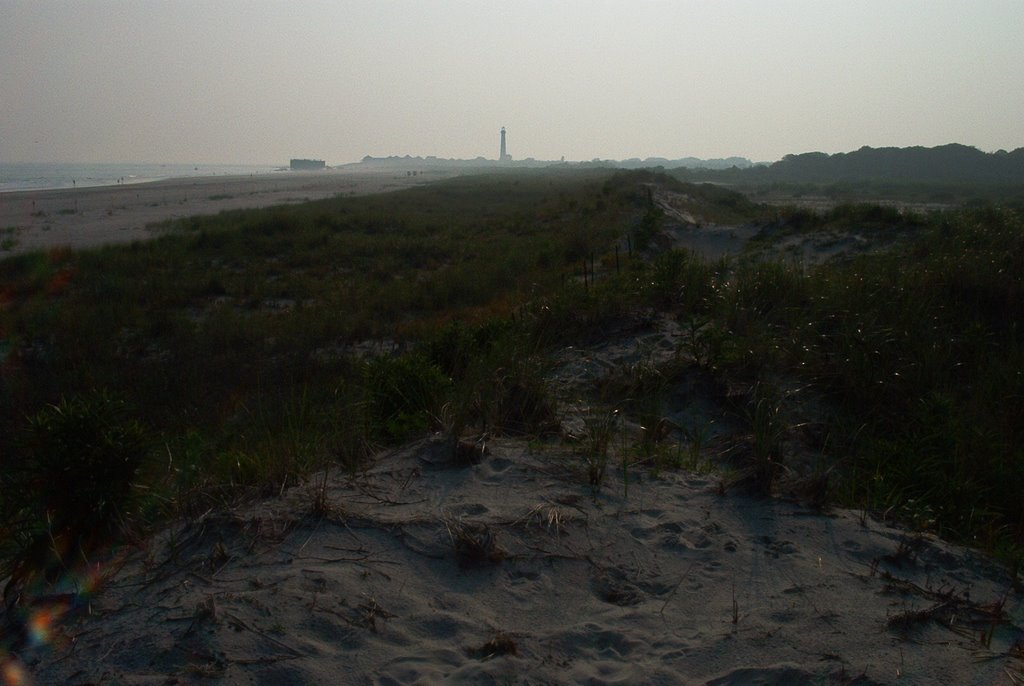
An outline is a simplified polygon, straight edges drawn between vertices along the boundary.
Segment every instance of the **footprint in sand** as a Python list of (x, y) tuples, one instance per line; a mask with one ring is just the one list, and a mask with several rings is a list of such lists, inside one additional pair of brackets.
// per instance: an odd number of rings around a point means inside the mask
[(623, 607), (639, 605), (643, 600), (641, 592), (632, 584), (620, 576), (621, 574), (614, 571), (593, 579), (591, 583), (591, 588), (595, 596), (603, 602)]
[(765, 554), (777, 560), (780, 556), (796, 554), (799, 551), (796, 545), (789, 541), (774, 541), (768, 537), (762, 537), (760, 542), (766, 544)]
[(480, 516), (490, 512), (489, 508), (482, 504), (478, 503), (468, 503), (466, 504), (462, 504), (449, 508), (449, 512), (453, 515), (461, 517), (464, 516)]

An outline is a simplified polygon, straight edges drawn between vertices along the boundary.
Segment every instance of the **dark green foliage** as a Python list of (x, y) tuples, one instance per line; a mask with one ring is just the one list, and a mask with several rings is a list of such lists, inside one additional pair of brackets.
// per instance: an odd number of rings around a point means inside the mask
[(723, 260), (712, 263), (705, 262), (684, 250), (671, 250), (657, 255), (648, 267), (642, 270), (638, 277), (642, 281), (644, 293), (654, 306), (667, 309), (675, 309), (690, 314), (706, 313), (712, 310), (720, 293), (719, 289), (729, 269), (727, 261)]
[(11, 547), (11, 558), (28, 567), (48, 567), (69, 554), (75, 559), (101, 545), (130, 517), (134, 506), (133, 485), (147, 452), (147, 436), (141, 425), (129, 416), (123, 404), (103, 393), (65, 399), (38, 412), (29, 419), (26, 431), (17, 444), (19, 458), (4, 465), (2, 505), (6, 532), (3, 543)]
[(731, 316), (750, 313), (734, 331), (762, 329), (754, 338), (773, 345), (754, 356), (762, 363), (794, 371), (826, 393), (836, 414), (830, 433), (835, 448), (846, 455), (846, 485), (854, 496), (886, 509), (910, 501), (929, 504), (930, 524), (957, 535), (1003, 528), (1021, 533), (1024, 518), (1020, 495), (1024, 486), (1022, 443), (1024, 422), (1021, 329), (1021, 261), (1024, 257), (1021, 217), (1011, 212), (967, 212), (943, 219), (906, 248), (820, 269), (805, 278), (777, 267), (763, 271), (734, 298), (742, 304)]
[(896, 207), (865, 203), (847, 203), (838, 205), (823, 214), (823, 221), (824, 225), (852, 227), (860, 231), (882, 228), (887, 229), (908, 225), (918, 225), (924, 222), (915, 214), (902, 212)]
[[(167, 470), (140, 471), (136, 477), (164, 500), (146, 510), (187, 511), (231, 500), (233, 493), (274, 490), (296, 483), (303, 473), (333, 458), (351, 468), (378, 443), (402, 440), (439, 427), (458, 407), (463, 428), (472, 424), (493, 431), (540, 431), (550, 426), (555, 412), (541, 378), (535, 341), (522, 332), (512, 335), (512, 317), (557, 292), (570, 265), (563, 258), (605, 253), (637, 212), (628, 175), (605, 187), (612, 172), (534, 173), (457, 178), (437, 185), (374, 197), (339, 198), (300, 205), (185, 219), (157, 240), (80, 252), (54, 250), (0, 260), (0, 447), (6, 475), (36, 473), (16, 437), (25, 433), (25, 416), (51, 417), (61, 397), (84, 398), (97, 386), (114, 389), (152, 430), (170, 458)], [(49, 527), (39, 499), (21, 502), (13, 485), (0, 495), (3, 516), (0, 545)], [(99, 470), (110, 486), (84, 481), (98, 495), (91, 523), (122, 512), (126, 485), (137, 471), (127, 463), (121, 483)], [(364, 362), (366, 352), (396, 344), (406, 351), (450, 321), (468, 321), (466, 337), (456, 332), (432, 350)], [(57, 504), (61, 509), (88, 510), (90, 499), (80, 494)]]
[[(52, 510), (77, 511), (74, 520), (111, 523), (131, 509), (132, 478), (167, 492), (171, 510), (228, 501), (237, 487), (280, 490), (331, 458), (353, 469), (375, 444), (401, 441), (434, 430), (543, 434), (556, 426), (557, 410), (545, 382), (545, 357), (553, 345), (588, 345), (643, 329), (655, 315), (671, 314), (683, 329), (679, 357), (660, 369), (637, 366), (601, 399), (613, 405), (599, 437), (629, 421), (650, 427), (686, 367), (748, 423), (751, 476), (768, 491), (781, 472), (791, 427), (801, 422), (802, 402), (775, 390), (779, 380), (814, 391), (815, 416), (834, 467), (833, 491), (849, 504), (898, 510), (949, 533), (996, 539), (1024, 532), (1024, 371), (1024, 225), (1015, 211), (978, 208), (929, 218), (870, 205), (840, 205), (830, 212), (756, 208), (727, 188), (674, 183), (650, 172), (618, 173), (600, 170), (578, 174), (540, 173), (470, 177), (382, 196), (333, 200), (186, 220), (160, 240), (87, 252), (53, 251), (0, 260), (0, 451), (10, 463), (2, 496), (5, 540), (47, 529), (45, 501), (28, 495), (46, 478), (82, 480), (94, 496), (68, 496)], [(727, 222), (766, 216), (767, 232), (838, 227), (885, 236), (890, 229), (918, 234), (890, 254), (867, 255), (809, 270), (772, 262), (705, 262), (683, 251), (600, 263), (637, 228), (654, 233), (664, 220), (654, 203), (652, 183), (688, 198), (694, 215)], [(111, 387), (156, 434), (172, 461), (167, 475), (139, 471), (134, 449), (137, 425), (88, 394), (95, 387)], [(53, 457), (76, 441), (125, 449), (78, 453), (69, 464)], [(95, 459), (101, 482), (70, 475)], [(594, 257), (598, 274), (582, 277), (582, 261)], [(726, 401), (729, 386), (755, 390)], [(89, 438), (89, 426), (115, 427)]]
[(489, 378), (476, 394), (476, 412), (482, 428), (499, 433), (538, 435), (558, 430), (558, 423), (555, 405), (546, 386), (543, 375), (544, 361), (538, 356), (517, 354), (492, 368)]
[(349, 345), (371, 339), (418, 337), (442, 321), (462, 316), (474, 320), (506, 315), (521, 302), (559, 288), (566, 252), (606, 250), (632, 206), (617, 189), (607, 194), (601, 189), (609, 171), (578, 174), (540, 173), (459, 178), (438, 185), (377, 197), (344, 198), (260, 211), (237, 211), (183, 221), (178, 230), (156, 241), (80, 253), (21, 256), (2, 262), (3, 293), (14, 305), (0, 313), (0, 338), (11, 347), (0, 388), (0, 443), (16, 429), (16, 418), (52, 402), (59, 391), (73, 392), (103, 383), (118, 388), (151, 424), (175, 430), (200, 420), (215, 426), (237, 403), (257, 396), (259, 385), (285, 383), (312, 388), (332, 385), (332, 376), (350, 374), (339, 354)]
[[(978, 208), (941, 216), (926, 225), (920, 217), (867, 206), (845, 206), (824, 216), (806, 212), (806, 224), (844, 223), (862, 230), (891, 223), (918, 227), (918, 236), (886, 252), (828, 264), (812, 270), (774, 262), (740, 262), (727, 270), (712, 270), (683, 254), (663, 253), (640, 272), (641, 293), (657, 308), (679, 309), (686, 323), (683, 350), (724, 385), (738, 383), (755, 389), (737, 410), (751, 428), (750, 461), (744, 472), (760, 490), (767, 490), (780, 473), (785, 436), (802, 420), (799, 401), (782, 404), (763, 379), (782, 379), (819, 393), (814, 421), (824, 421), (824, 439), (835, 460), (832, 483), (847, 502), (899, 514), (956, 536), (981, 536), (989, 540), (1024, 535), (1024, 428), (1024, 224), (1018, 212)], [(686, 303), (684, 293), (707, 293)]]
[(642, 250), (647, 248), (661, 229), (663, 220), (663, 216), (660, 210), (653, 206), (648, 206), (641, 217), (637, 220), (634, 228), (632, 234), (635, 249)]
[(773, 484), (781, 472), (783, 461), (782, 444), (788, 425), (784, 415), (784, 399), (778, 389), (768, 383), (758, 382), (754, 386), (747, 406), (744, 413), (751, 430), (751, 435), (746, 467), (749, 477), (749, 483), (756, 492), (763, 494), (770, 494)]
[(507, 320), (492, 320), (475, 327), (457, 323), (448, 326), (424, 346), (428, 353), (452, 379), (447, 407), (451, 415), (449, 419), (456, 434), (469, 425), (475, 425), (482, 431), (537, 435), (556, 428), (556, 410), (544, 381), (545, 364), (542, 352), (534, 348), (523, 320), (517, 325)]
[(456, 379), (462, 379), (473, 362), (489, 354), (495, 346), (512, 334), (512, 323), (506, 320), (491, 320), (474, 328), (460, 321), (451, 322), (423, 345), (426, 353), (435, 364), (447, 375)]
[(437, 366), (421, 355), (407, 354), (396, 357), (380, 357), (366, 363), (363, 382), (366, 389), (367, 408), (374, 432), (389, 441), (401, 441), (424, 434), (437, 421), (444, 396), (450, 381)]
[(146, 453), (145, 433), (140, 424), (128, 416), (124, 404), (101, 393), (88, 396), (61, 400), (30, 418), (26, 465), (19, 471), (24, 484), (35, 494), (46, 494), (41, 501), (57, 529), (75, 529), (82, 532), (107, 530), (125, 511), (130, 499), (131, 485)]

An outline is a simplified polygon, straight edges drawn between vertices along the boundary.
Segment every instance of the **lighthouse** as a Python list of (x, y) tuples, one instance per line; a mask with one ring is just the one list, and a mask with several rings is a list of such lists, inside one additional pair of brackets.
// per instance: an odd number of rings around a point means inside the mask
[(500, 131), (500, 152), (499, 161), (504, 162), (511, 160), (511, 156), (507, 154), (506, 143), (506, 131), (503, 126)]

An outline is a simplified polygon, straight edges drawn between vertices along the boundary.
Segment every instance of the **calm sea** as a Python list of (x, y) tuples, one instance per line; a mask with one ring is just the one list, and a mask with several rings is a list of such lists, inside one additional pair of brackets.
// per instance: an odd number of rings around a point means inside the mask
[(24, 190), (34, 190), (115, 185), (121, 183), (138, 183), (173, 178), (204, 176), (265, 174), (280, 168), (271, 166), (233, 165), (134, 164), (12, 164), (0, 163), (0, 192)]

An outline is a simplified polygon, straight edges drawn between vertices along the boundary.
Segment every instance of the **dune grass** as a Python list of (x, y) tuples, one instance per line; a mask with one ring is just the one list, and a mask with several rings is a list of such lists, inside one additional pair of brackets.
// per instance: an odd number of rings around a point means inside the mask
[[(93, 494), (112, 520), (137, 523), (214, 506), (245, 495), (277, 492), (329, 463), (354, 469), (377, 448), (441, 430), (456, 442), (464, 431), (549, 435), (558, 431), (558, 408), (544, 381), (551, 347), (600, 341), (615, 324), (640, 313), (668, 314), (684, 324), (683, 355), (716, 388), (747, 386), (747, 395), (719, 399), (750, 427), (745, 467), (764, 493), (781, 477), (795, 428), (812, 423), (831, 476), (828, 496), (842, 503), (889, 513), (965, 541), (1020, 549), (1024, 527), (1022, 293), (1024, 230), (1019, 212), (981, 208), (911, 219), (916, 237), (884, 252), (808, 269), (773, 261), (703, 261), (681, 250), (630, 260), (625, 249), (664, 221), (652, 205), (648, 183), (667, 184), (713, 214), (791, 228), (832, 222), (879, 232), (907, 229), (908, 219), (885, 208), (843, 207), (821, 216), (761, 207), (721, 188), (690, 186), (647, 172), (598, 172), (537, 172), (466, 177), (380, 196), (338, 199), (184, 220), (156, 241), (83, 252), (55, 249), (0, 260), (0, 449), (4, 459), (0, 541), (11, 560), (39, 533), (46, 506), (42, 472), (25, 473), (48, 449), (32, 436), (63, 407), (82, 407), (85, 416), (118, 408), (113, 436), (145, 441), (146, 450), (132, 460), (129, 492)], [(588, 479), (595, 490), (605, 476), (611, 432), (627, 412), (647, 427), (655, 422), (679, 369), (636, 367), (628, 406), (605, 397), (589, 427)], [(702, 464), (703, 433), (690, 444), (684, 464)]]
[[(561, 288), (583, 257), (607, 251), (644, 203), (633, 180), (604, 172), (597, 174), (541, 173), (460, 178), (431, 187), (372, 197), (336, 199), (265, 210), (231, 212), (179, 222), (159, 240), (83, 252), (59, 249), (13, 257), (0, 262), (0, 336), (3, 354), (0, 382), (0, 451), (8, 465), (31, 462), (31, 446), (23, 438), (29, 418), (97, 392), (108, 394), (148, 431), (150, 457), (132, 473), (136, 484), (161, 495), (123, 517), (160, 516), (195, 499), (219, 502), (233, 493), (276, 491), (291, 484), (310, 469), (336, 460), (352, 465), (378, 445), (407, 440), (452, 421), (501, 430), (535, 431), (552, 424), (554, 414), (538, 380), (537, 337), (507, 326), (528, 301)], [(23, 485), (45, 501), (37, 483), (11, 483), (0, 497), (5, 524), (0, 540), (16, 540), (25, 506), (5, 495)]]
[[(1022, 349), (1024, 222), (1016, 210), (966, 209), (921, 220), (917, 237), (880, 254), (864, 255), (811, 270), (781, 262), (738, 263), (727, 271), (724, 281), (706, 276), (707, 292), (696, 307), (679, 294), (673, 302), (680, 315), (705, 317), (703, 331), (725, 332), (712, 347), (694, 333), (695, 357), (720, 377), (752, 384), (751, 405), (740, 409), (750, 419), (757, 455), (771, 455), (772, 418), (778, 412), (766, 392), (785, 383), (821, 394), (826, 401), (822, 443), (827, 445), (838, 472), (834, 494), (846, 502), (900, 515), (959, 539), (1020, 541), (1024, 528), (1024, 435), (1024, 371)], [(664, 305), (663, 287), (654, 281), (647, 293)], [(709, 265), (696, 263), (683, 267), (699, 276)], [(687, 278), (672, 274), (673, 284)]]

